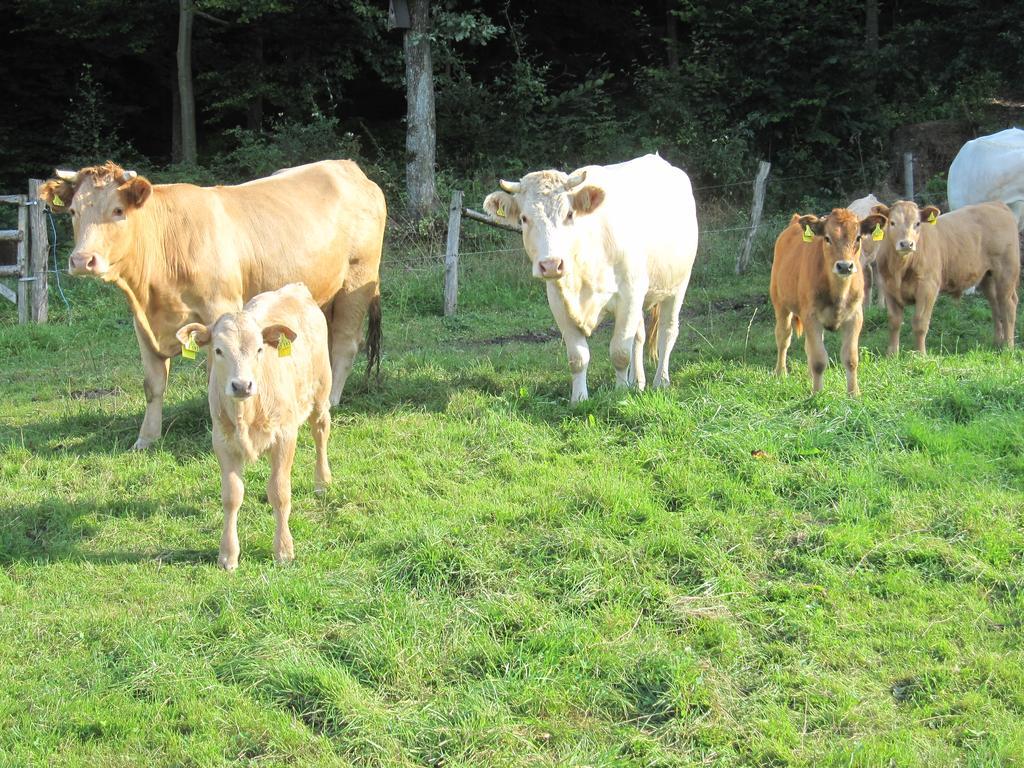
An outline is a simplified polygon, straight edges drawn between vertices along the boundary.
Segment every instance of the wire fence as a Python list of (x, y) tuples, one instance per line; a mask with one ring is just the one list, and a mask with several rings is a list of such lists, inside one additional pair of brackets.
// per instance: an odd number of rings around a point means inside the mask
[[(870, 191), (869, 173), (863, 165), (831, 169), (827, 174), (800, 174), (768, 177), (765, 208), (769, 212), (760, 223), (752, 261), (770, 261), (771, 243), (792, 212), (822, 212), (822, 201), (829, 201), (829, 207), (840, 207)], [(749, 197), (745, 202), (736, 194), (722, 194), (743, 188), (753, 191), (755, 178), (693, 187), (698, 203), (699, 247), (698, 260), (710, 253), (736, 255), (751, 229)], [(388, 224), (382, 268), (384, 272), (428, 273), (444, 267), (445, 233), (438, 221), (425, 231), (408, 221), (393, 218)], [(523, 272), (525, 253), (520, 235), (482, 225), (462, 225), (460, 258), (466, 258), (459, 269), (491, 275), (503, 259), (516, 271)], [(71, 324), (74, 312), (61, 279), (68, 273), (59, 264), (62, 243), (67, 242), (66, 225), (59, 224), (50, 210), (44, 209), (50, 237), (49, 258), (53, 265), (46, 272), (51, 289), (63, 304), (64, 319)], [(815, 196), (802, 196), (810, 178), (822, 179)], [(933, 202), (935, 197), (921, 189), (912, 198), (918, 202)], [(883, 198), (895, 199), (906, 195), (879, 194)], [(892, 190), (880, 189), (875, 192), (887, 193)]]
[[(781, 227), (793, 212), (822, 214), (834, 207), (844, 207), (854, 200), (873, 191), (882, 199), (906, 199), (906, 195), (895, 193), (884, 185), (872, 185), (873, 170), (861, 163), (822, 172), (780, 176), (770, 175), (767, 182), (764, 219), (757, 225), (759, 229), (754, 251), (754, 260), (770, 258), (770, 243), (778, 232), (774, 230), (767, 245), (763, 241), (761, 228)], [(736, 239), (736, 249), (740, 247), (743, 239), (754, 227), (750, 220), (750, 197), (741, 203), (734, 195), (721, 195), (725, 190), (753, 189), (756, 178), (697, 186), (693, 190), (698, 202), (699, 249), (719, 252), (727, 245), (721, 242), (722, 238)], [(445, 233), (438, 231), (433, 238), (412, 243), (396, 239), (389, 242), (385, 252), (385, 267), (409, 271), (433, 270), (444, 266)], [(524, 252), (520, 236), (481, 225), (462, 225), (462, 243), (458, 257), (467, 257), (467, 268), (475, 261)], [(935, 197), (920, 189), (911, 197), (917, 202), (933, 202)], [(806, 194), (809, 178), (822, 181), (813, 195)]]

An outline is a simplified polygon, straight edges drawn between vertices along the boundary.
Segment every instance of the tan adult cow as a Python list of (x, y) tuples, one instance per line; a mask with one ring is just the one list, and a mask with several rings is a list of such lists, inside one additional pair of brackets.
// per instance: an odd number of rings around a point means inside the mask
[(957, 297), (973, 285), (979, 285), (991, 307), (996, 345), (1013, 347), (1020, 271), (1020, 251), (1016, 218), (1006, 204), (999, 202), (970, 205), (940, 216), (936, 206), (920, 208), (912, 201), (898, 201), (890, 207), (878, 205), (873, 210), (890, 218), (886, 236), (878, 251), (878, 262), (883, 281), (889, 317), (890, 340), (887, 352), (891, 355), (899, 352), (899, 339), (905, 304), (915, 304), (912, 324), (917, 352), (926, 353), (925, 341), (934, 305), (940, 291)]
[(860, 266), (863, 242), (877, 226), (885, 226), (885, 216), (873, 214), (862, 220), (849, 210), (837, 208), (825, 217), (794, 214), (789, 224), (776, 240), (769, 293), (776, 314), (777, 375), (787, 376), (787, 354), (794, 326), (798, 335), (805, 333), (805, 347), (814, 394), (821, 390), (828, 358), (824, 342), (824, 330), (842, 330), (841, 359), (846, 369), (848, 393), (852, 396), (860, 395), (857, 374), (859, 334), (863, 323), (864, 272)]
[(147, 408), (134, 449), (145, 449), (161, 436), (162, 405), (171, 359), (182, 349), (174, 333), (189, 322), (212, 324), (221, 314), (239, 310), (250, 297), (298, 281), (304, 282), (326, 314), (330, 330), (330, 354), (333, 376), (330, 402), (338, 404), (361, 340), (363, 321), (369, 312), (368, 361), (379, 365), (380, 321), (379, 266), (387, 207), (381, 190), (350, 160), (329, 160), (280, 171), (272, 176), (236, 186), (199, 187), (189, 184), (151, 184), (148, 180), (111, 162), (73, 172), (62, 171), (41, 187), (40, 196), (53, 211), (71, 213), (76, 237), (68, 271), (76, 275), (91, 275), (118, 286), (128, 298), (141, 351)]

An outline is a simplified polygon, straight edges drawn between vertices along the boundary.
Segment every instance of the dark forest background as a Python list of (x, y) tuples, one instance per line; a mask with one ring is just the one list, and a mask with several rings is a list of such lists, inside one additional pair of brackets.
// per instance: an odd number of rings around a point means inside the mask
[[(773, 161), (773, 171), (804, 179), (810, 191), (822, 175), (856, 173), (860, 187), (890, 178), (907, 127), (924, 123), (960, 137), (1015, 123), (1024, 97), (1024, 25), (1019, 3), (948, 0), (855, 3), (760, 0), (732, 3), (679, 0), (561, 3), (520, 0), (433, 0), (430, 11), (437, 112), (437, 165), (441, 180), (488, 179), (535, 169), (620, 160), (654, 149), (689, 171), (699, 185), (728, 184), (751, 178), (760, 157)], [(229, 182), (260, 176), (284, 166), (327, 157), (349, 156), (360, 160), (392, 196), (402, 196), (405, 161), (405, 100), (402, 31), (388, 29), (387, 0), (359, 0), (331, 2), (196, 0), (193, 62), (199, 150), (198, 166), (180, 164), (175, 55), (179, 16), (178, 0), (7, 0), (2, 4), (0, 180), (5, 190), (21, 190), (27, 176), (43, 177), (56, 165), (74, 166), (112, 158), (163, 179)]]

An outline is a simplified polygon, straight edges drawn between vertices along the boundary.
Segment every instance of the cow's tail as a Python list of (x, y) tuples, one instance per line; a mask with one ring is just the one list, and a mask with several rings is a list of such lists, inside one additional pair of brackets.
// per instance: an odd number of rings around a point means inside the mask
[(368, 309), (367, 356), (367, 364), (366, 375), (368, 379), (372, 368), (376, 367), (376, 376), (379, 381), (380, 374), (381, 342), (382, 335), (381, 330), (381, 295), (378, 283), (373, 297), (370, 302)]
[(803, 322), (799, 316), (794, 316), (793, 324), (795, 329), (797, 338), (799, 338), (803, 335), (804, 329)]
[(646, 343), (649, 357), (656, 365), (658, 359), (658, 342), (660, 319), (660, 304), (656, 304), (649, 311), (647, 321)]

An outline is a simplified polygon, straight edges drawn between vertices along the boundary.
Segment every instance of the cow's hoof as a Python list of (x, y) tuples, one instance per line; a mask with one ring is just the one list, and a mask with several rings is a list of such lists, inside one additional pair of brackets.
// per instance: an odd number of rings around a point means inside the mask
[(219, 556), (218, 563), (221, 568), (226, 571), (231, 572), (236, 570), (238, 566), (238, 561), (237, 557)]
[(144, 451), (149, 449), (154, 444), (155, 440), (147, 438), (139, 437), (132, 446), (131, 451)]

